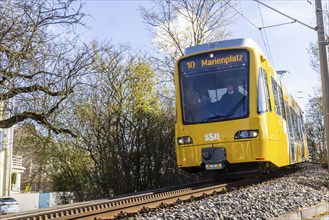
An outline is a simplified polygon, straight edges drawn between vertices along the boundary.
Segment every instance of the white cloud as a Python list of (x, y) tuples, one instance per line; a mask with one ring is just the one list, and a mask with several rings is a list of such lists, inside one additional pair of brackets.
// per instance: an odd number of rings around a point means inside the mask
[[(185, 48), (189, 46), (193, 43), (193, 35), (190, 22), (189, 23), (186, 19), (187, 15), (188, 12), (186, 10), (182, 10), (182, 14), (178, 14), (176, 18), (169, 23), (163, 25), (155, 28), (155, 35), (153, 41), (158, 47), (159, 48), (161, 52), (166, 53), (174, 54), (177, 48), (173, 39), (173, 38), (178, 39), (179, 39), (181, 47)], [(173, 36), (172, 36), (167, 32), (163, 30), (169, 26), (172, 32)]]

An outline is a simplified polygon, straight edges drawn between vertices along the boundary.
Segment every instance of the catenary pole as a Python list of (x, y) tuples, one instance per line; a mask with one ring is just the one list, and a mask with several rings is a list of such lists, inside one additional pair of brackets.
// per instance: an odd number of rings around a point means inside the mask
[(325, 36), (323, 20), (323, 15), (322, 4), (321, 0), (315, 0), (315, 4), (316, 16), (317, 24), (318, 44), (319, 50), (320, 68), (321, 76), (323, 100), (324, 119), (325, 131), (326, 139), (327, 155), (328, 173), (329, 171), (329, 105), (329, 81), (328, 64), (327, 59), (326, 46), (328, 42), (326, 41)]

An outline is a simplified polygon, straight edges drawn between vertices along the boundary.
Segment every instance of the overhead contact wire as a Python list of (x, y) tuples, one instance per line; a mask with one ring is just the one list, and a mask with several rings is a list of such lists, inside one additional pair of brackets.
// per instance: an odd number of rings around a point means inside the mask
[(266, 7), (286, 17), (294, 21), (307, 27), (313, 30), (316, 30), (317, 28), (318, 27), (313, 27), (292, 17), (278, 10), (273, 8), (274, 7), (270, 7), (270, 6), (265, 4), (259, 0), (253, 0), (255, 1), (260, 4), (261, 4)]
[(253, 26), (258, 29), (260, 28), (256, 25), (250, 20), (240, 12), (236, 9), (228, 2), (226, 3), (236, 12), (241, 16)]
[[(265, 48), (267, 54), (273, 66), (274, 64), (274, 62), (272, 58), (270, 47), (266, 31), (267, 30), (263, 29), (264, 35), (264, 37), (262, 33), (262, 28), (259, 28)], [(260, 6), (258, 3), (258, 7), (260, 15), (261, 20), (263, 27), (265, 26), (264, 23), (264, 21), (261, 10)], [(264, 38), (265, 35), (265, 40)]]
[(255, 24), (242, 13), (235, 8), (228, 2), (226, 3), (237, 13), (247, 21), (254, 27), (258, 30), (259, 30), (264, 44), (266, 52), (268, 55), (270, 60), (272, 60), (271, 55), (267, 48), (266, 42), (263, 35), (261, 29), (263, 29), (259, 27)]

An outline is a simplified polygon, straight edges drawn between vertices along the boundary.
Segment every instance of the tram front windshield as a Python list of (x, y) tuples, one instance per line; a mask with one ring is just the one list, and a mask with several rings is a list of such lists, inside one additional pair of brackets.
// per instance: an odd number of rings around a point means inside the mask
[(237, 119), (247, 117), (249, 113), (249, 54), (248, 50), (237, 49), (233, 50), (227, 50), (203, 53), (185, 58), (179, 61), (178, 67), (180, 82), (180, 88), (183, 124), (189, 124), (206, 123)]

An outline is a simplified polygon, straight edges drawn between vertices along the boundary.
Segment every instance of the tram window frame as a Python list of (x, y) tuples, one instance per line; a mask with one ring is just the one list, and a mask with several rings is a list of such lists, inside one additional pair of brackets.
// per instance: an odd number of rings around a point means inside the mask
[(278, 85), (274, 78), (271, 76), (272, 89), (274, 101), (274, 107), (275, 111), (277, 114), (277, 115), (281, 116), (281, 110), (279, 98), (278, 89)]

